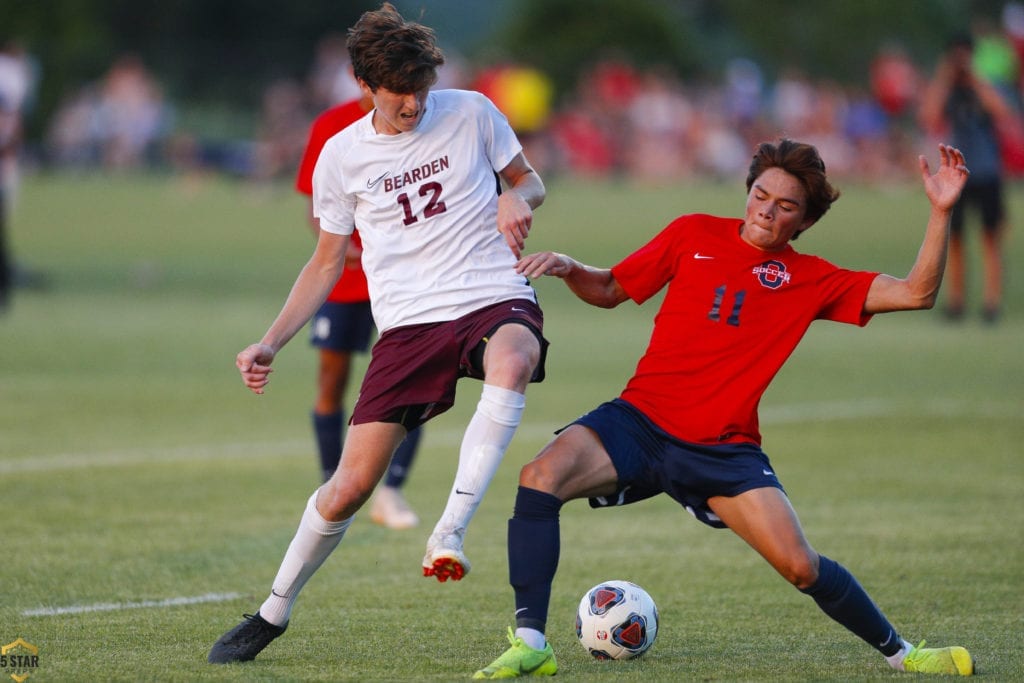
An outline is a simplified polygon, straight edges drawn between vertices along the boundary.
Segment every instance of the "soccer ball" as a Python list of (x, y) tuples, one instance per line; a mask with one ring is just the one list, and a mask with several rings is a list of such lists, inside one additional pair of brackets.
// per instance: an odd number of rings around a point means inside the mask
[(634, 583), (620, 580), (612, 580), (596, 585), (584, 594), (579, 604), (576, 619), (576, 634), (582, 646), (596, 659), (630, 659), (645, 653), (655, 641), (658, 628), (658, 612), (654, 601), (646, 591)]

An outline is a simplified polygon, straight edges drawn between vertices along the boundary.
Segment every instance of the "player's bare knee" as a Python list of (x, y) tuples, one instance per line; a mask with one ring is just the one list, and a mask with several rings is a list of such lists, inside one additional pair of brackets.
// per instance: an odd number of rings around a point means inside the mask
[(526, 386), (532, 377), (539, 359), (530, 353), (509, 353), (489, 363), (486, 369), (486, 383), (495, 384), (501, 386)]
[(519, 484), (524, 487), (542, 491), (551, 491), (555, 483), (554, 472), (546, 464), (544, 458), (536, 458), (523, 466), (520, 472)]
[(369, 498), (372, 493), (373, 487), (357, 483), (350, 480), (342, 480), (335, 476), (320, 489), (317, 501), (317, 509), (324, 518), (329, 521), (339, 521), (350, 518)]
[(538, 484), (542, 482), (540, 469), (536, 465), (536, 459), (524, 465), (520, 471), (519, 482), (520, 486), (536, 489)]
[(811, 587), (817, 582), (818, 576), (818, 568), (814, 558), (804, 555), (790, 559), (788, 563), (780, 572), (784, 578), (797, 588), (802, 590)]

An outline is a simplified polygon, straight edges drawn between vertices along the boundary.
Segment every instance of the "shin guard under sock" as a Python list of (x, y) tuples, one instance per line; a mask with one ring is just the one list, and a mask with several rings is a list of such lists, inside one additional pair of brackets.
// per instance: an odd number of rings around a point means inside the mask
[(466, 429), (460, 449), (459, 462), (454, 482), (444, 511), (434, 529), (434, 533), (444, 533), (457, 529), (466, 529), (480, 504), (519, 424), (525, 407), (525, 395), (517, 392), (492, 385), (484, 384), (477, 408)]
[(302, 588), (340, 542), (353, 518), (331, 523), (323, 518), (316, 508), (317, 490), (309, 499), (295, 535), (288, 548), (273, 583), (271, 593), (259, 610), (260, 615), (270, 623), (280, 626), (285, 625), (289, 619), (292, 608)]
[(563, 502), (551, 494), (520, 486), (518, 490), (513, 517), (508, 524), (508, 545), (509, 579), (515, 593), (516, 625), (521, 628), (531, 628), (543, 633), (546, 625), (552, 582), (557, 569), (560, 550), (559, 512)]
[(894, 654), (901, 648), (903, 641), (893, 627), (849, 571), (836, 562), (824, 556), (820, 556), (818, 580), (811, 586), (801, 591), (813, 598), (822, 611), (886, 656)]

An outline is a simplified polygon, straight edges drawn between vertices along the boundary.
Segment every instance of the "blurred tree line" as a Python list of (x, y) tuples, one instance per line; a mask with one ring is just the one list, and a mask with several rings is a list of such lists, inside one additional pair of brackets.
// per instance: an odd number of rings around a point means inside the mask
[[(667, 64), (689, 79), (717, 79), (729, 58), (746, 57), (759, 63), (769, 77), (792, 65), (815, 77), (830, 77), (840, 81), (863, 80), (874, 52), (886, 40), (899, 40), (918, 63), (929, 66), (952, 31), (966, 29), (979, 14), (997, 21), (1005, 0), (392, 0), (405, 15), (435, 27), (443, 44), (453, 47), (473, 64), (510, 58), (536, 67), (551, 75), (561, 99), (572, 97), (578, 71), (600, 54), (615, 49), (639, 65)], [(0, 39), (20, 41), (36, 61), (41, 75), (34, 110), (28, 122), (29, 138), (36, 137), (65, 92), (97, 78), (120, 54), (136, 53), (160, 81), (179, 109), (219, 109), (240, 117), (251, 116), (268, 81), (278, 77), (305, 78), (318, 40), (328, 33), (344, 31), (363, 11), (379, 6), (378, 0), (159, 0), (0, 0)]]
[(20, 41), (35, 60), (40, 72), (36, 110), (27, 125), (32, 138), (68, 91), (98, 79), (120, 55), (137, 54), (165, 88), (168, 97), (182, 107), (200, 105), (244, 111), (256, 107), (265, 84), (276, 76), (306, 74), (316, 41), (327, 32), (352, 25), (363, 11), (379, 3), (368, 0), (300, 0), (286, 3), (271, 0), (0, 0), (0, 37)]
[(997, 24), (1006, 0), (587, 0), (525, 0), (519, 13), (497, 35), (497, 44), (517, 51), (549, 72), (563, 88), (569, 84), (582, 63), (603, 50), (619, 47), (641, 66), (666, 62), (691, 79), (717, 78), (731, 57), (745, 57), (758, 63), (769, 77), (792, 65), (814, 78), (831, 78), (844, 83), (863, 81), (878, 47), (888, 41), (899, 41), (921, 65), (931, 64), (952, 32), (968, 30), (974, 18), (984, 15)]

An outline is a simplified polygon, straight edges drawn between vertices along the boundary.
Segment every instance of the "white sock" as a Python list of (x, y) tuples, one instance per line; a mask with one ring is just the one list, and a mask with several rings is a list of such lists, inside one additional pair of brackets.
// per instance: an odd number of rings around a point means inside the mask
[(484, 384), (477, 408), (464, 434), (455, 481), (444, 511), (434, 530), (438, 532), (459, 528), (465, 529), (476, 511), (489, 485), (520, 422), (525, 405), (525, 394), (492, 385)]
[(536, 629), (519, 627), (515, 631), (515, 636), (522, 639), (525, 644), (535, 650), (543, 650), (546, 645), (546, 639), (544, 634)]
[(885, 657), (891, 667), (899, 671), (904, 671), (903, 662), (906, 656), (913, 647), (910, 643), (903, 639), (902, 640), (902, 646), (900, 650), (893, 655)]
[(270, 623), (281, 626), (289, 620), (291, 611), (298, 594), (307, 581), (322, 564), (342, 539), (353, 518), (337, 522), (329, 522), (320, 515), (316, 508), (317, 490), (309, 499), (295, 535), (288, 548), (272, 585), (272, 592), (259, 609), (259, 614)]

